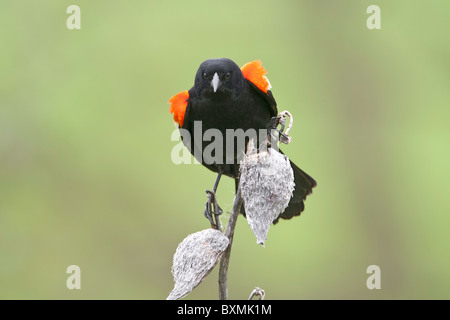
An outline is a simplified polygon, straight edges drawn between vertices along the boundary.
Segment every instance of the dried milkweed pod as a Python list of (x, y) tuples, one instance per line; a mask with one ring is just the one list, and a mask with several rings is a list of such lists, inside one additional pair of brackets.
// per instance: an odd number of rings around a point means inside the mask
[(293, 171), (288, 157), (284, 155), (272, 148), (259, 152), (256, 151), (252, 142), (250, 142), (248, 147), (247, 154), (241, 163), (240, 184), (247, 220), (251, 228), (257, 239), (257, 243), (264, 246), (268, 231), (270, 226), (279, 216), (288, 205), (293, 193), (295, 184)]
[(205, 278), (218, 262), (221, 256), (228, 246), (230, 240), (219, 231), (215, 229), (206, 229), (187, 236), (178, 246), (174, 255), (173, 260), (172, 273), (174, 278), (175, 284), (173, 289), (166, 300), (177, 300), (187, 295)]

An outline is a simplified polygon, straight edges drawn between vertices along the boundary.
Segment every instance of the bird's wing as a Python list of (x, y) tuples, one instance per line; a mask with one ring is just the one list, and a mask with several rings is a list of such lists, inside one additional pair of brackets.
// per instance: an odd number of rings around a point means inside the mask
[(261, 61), (257, 60), (248, 63), (244, 65), (241, 69), (242, 73), (244, 77), (248, 83), (250, 88), (260, 95), (268, 102), (272, 116), (277, 116), (278, 112), (276, 102), (271, 91), (271, 86), (269, 81), (265, 74), (268, 73), (262, 65)]

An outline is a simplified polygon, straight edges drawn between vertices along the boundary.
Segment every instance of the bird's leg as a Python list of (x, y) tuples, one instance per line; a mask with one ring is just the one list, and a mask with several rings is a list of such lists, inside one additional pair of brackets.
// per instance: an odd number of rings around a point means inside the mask
[(267, 138), (269, 146), (277, 146), (280, 136), (281, 131), (277, 129), (281, 122), (281, 116), (276, 116), (278, 117), (272, 117), (268, 125), (267, 130)]
[[(210, 221), (211, 225), (211, 227), (220, 230), (221, 226), (220, 225), (220, 221), (218, 217), (218, 215), (222, 214), (223, 212), (221, 208), (219, 206), (216, 199), (216, 193), (217, 189), (222, 173), (219, 172), (217, 177), (212, 191), (208, 190), (206, 190), (208, 200), (205, 205), (205, 209), (204, 214), (206, 218)], [(214, 214), (214, 219), (213, 217)]]
[(267, 130), (268, 136), (270, 140), (273, 137), (273, 138), (277, 138), (272, 136), (272, 130), (278, 131), (277, 130), (277, 128), (280, 123), (280, 121), (281, 117), (279, 116), (276, 117), (272, 117), (268, 125)]

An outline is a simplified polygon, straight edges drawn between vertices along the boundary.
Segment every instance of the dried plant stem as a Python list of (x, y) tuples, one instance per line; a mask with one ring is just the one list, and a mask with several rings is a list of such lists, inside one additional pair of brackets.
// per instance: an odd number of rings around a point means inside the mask
[(255, 288), (251, 293), (248, 300), (252, 300), (254, 296), (259, 296), (259, 300), (264, 300), (265, 296), (265, 291), (262, 289), (258, 287), (255, 287)]
[(234, 232), (239, 212), (243, 202), (243, 199), (241, 195), (241, 191), (240, 186), (236, 193), (232, 209), (227, 227), (225, 232), (225, 236), (229, 238), (229, 244), (223, 255), (221, 259), (219, 271), (219, 300), (228, 300), (228, 294), (227, 281), (228, 269), (231, 251)]

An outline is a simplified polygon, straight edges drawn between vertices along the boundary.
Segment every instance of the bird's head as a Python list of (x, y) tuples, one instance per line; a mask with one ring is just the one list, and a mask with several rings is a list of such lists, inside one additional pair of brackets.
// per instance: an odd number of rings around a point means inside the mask
[(244, 78), (241, 70), (237, 64), (228, 58), (221, 58), (219, 59), (208, 59), (201, 64), (196, 74), (194, 87), (199, 95), (206, 97), (211, 97), (234, 94), (239, 95), (244, 83)]

